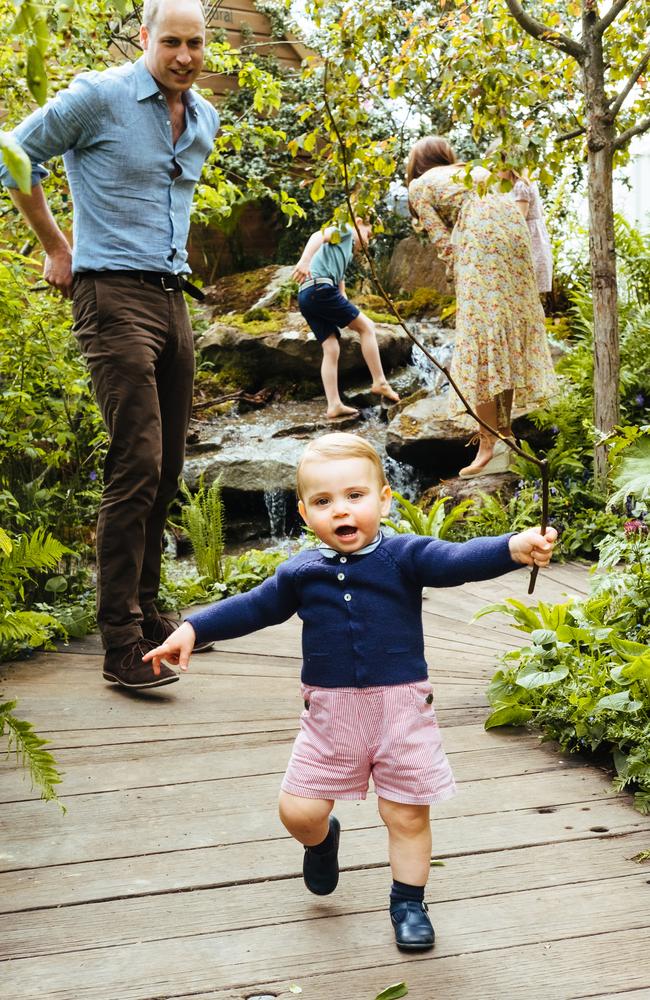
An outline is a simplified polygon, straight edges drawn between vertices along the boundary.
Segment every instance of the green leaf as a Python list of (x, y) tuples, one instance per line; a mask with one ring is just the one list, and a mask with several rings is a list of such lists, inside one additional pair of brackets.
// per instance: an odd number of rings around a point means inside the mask
[(594, 714), (607, 709), (633, 714), (642, 707), (642, 703), (631, 699), (629, 692), (626, 688), (626, 690), (601, 697), (594, 707)]
[(524, 706), (516, 705), (499, 707), (487, 717), (483, 726), (487, 730), (505, 725), (520, 726), (524, 725), (533, 715), (532, 709)]
[(431, 859), (430, 864), (431, 867), (438, 866), (445, 866), (446, 862), (442, 860), (435, 859)]
[(391, 985), (376, 995), (376, 1000), (398, 1000), (408, 994), (407, 984), (405, 982), (402, 982)]
[(612, 648), (624, 658), (629, 661), (633, 661), (640, 656), (650, 655), (650, 646), (644, 644), (629, 640), (613, 637), (610, 641)]
[(641, 680), (650, 680), (650, 652), (633, 660), (622, 668), (621, 675), (625, 679), (630, 681)]
[(516, 677), (515, 681), (517, 685), (526, 689), (533, 689), (553, 684), (567, 677), (569, 673), (569, 669), (567, 665), (561, 665), (552, 670), (541, 670), (532, 664), (528, 664), (520, 670)]
[(303, 990), (300, 986), (294, 983), (293, 983), (289, 985), (289, 992), (293, 994), (302, 994)]
[(531, 634), (531, 638), (536, 645), (545, 646), (555, 646), (557, 638), (555, 631), (547, 629), (534, 629)]
[(12, 136), (0, 131), (0, 147), (5, 165), (16, 182), (20, 191), (24, 194), (29, 194), (32, 188), (31, 177), (31, 163), (28, 156)]
[(314, 182), (310, 190), (310, 196), (313, 201), (317, 202), (323, 199), (325, 195), (324, 180), (322, 176), (319, 176)]
[(29, 45), (27, 51), (27, 82), (30, 91), (39, 104), (43, 105), (47, 98), (47, 77), (45, 65), (42, 53), (38, 45)]

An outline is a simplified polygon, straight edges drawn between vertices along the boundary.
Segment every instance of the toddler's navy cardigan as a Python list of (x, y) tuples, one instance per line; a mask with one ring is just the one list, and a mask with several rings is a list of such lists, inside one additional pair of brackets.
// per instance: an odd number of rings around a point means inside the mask
[(423, 586), (446, 587), (492, 578), (521, 567), (511, 559), (508, 544), (511, 534), (478, 538), (459, 544), (426, 537), (405, 534), (382, 538), (380, 544), (369, 553), (335, 554), (330, 558), (317, 549), (303, 551), (279, 566), (274, 576), (249, 592), (226, 599), (187, 617), (195, 631), (197, 643), (235, 638), (289, 619), (296, 612), (302, 620), (303, 664), (301, 678), (304, 684), (323, 687), (363, 687), (409, 683), (428, 678), (421, 615)]

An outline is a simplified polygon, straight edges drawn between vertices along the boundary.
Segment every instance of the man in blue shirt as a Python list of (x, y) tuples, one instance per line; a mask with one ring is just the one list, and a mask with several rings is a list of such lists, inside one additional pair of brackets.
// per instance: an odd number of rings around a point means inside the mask
[[(0, 178), (11, 190), (12, 198), (36, 234), (45, 252), (44, 280), (72, 300), (76, 334), (89, 368), (95, 392), (110, 438), (97, 531), (97, 617), (105, 649), (104, 678), (131, 689), (158, 686), (179, 679), (167, 666), (157, 673), (142, 662), (142, 654), (164, 640), (177, 624), (159, 615), (155, 603), (159, 588), (162, 538), (168, 506), (177, 490), (191, 408), (194, 365), (193, 335), (182, 290), (201, 295), (183, 276), (189, 273), (186, 246), (193, 193), (220, 122), (214, 107), (191, 89), (203, 65), (206, 26), (200, 0), (145, 0), (140, 34), (144, 56), (134, 63), (79, 75), (66, 90), (29, 116), (13, 133), (32, 161), (32, 191), (27, 195), (20, 193), (5, 168), (0, 167)], [(42, 163), (62, 153), (74, 204), (72, 249), (50, 211), (40, 182), (48, 174)]]

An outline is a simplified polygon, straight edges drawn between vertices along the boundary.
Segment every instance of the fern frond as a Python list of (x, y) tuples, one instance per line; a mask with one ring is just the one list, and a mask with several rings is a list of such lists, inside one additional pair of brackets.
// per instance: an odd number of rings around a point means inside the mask
[(7, 736), (7, 753), (14, 750), (19, 763), (28, 769), (32, 785), (40, 789), (42, 799), (46, 801), (56, 801), (65, 814), (65, 808), (59, 800), (55, 788), (62, 780), (54, 758), (44, 747), (48, 742), (36, 734), (31, 723), (16, 718), (12, 713), (17, 701), (11, 701), (0, 705), (0, 736)]

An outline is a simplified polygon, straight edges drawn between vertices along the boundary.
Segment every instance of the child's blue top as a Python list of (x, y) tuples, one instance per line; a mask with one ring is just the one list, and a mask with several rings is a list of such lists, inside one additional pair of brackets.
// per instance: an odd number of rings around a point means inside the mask
[(339, 231), (340, 239), (339, 243), (324, 242), (312, 259), (309, 269), (312, 277), (327, 277), (332, 279), (337, 285), (343, 280), (347, 267), (350, 262), (353, 251), (353, 231), (349, 224)]
[(195, 630), (197, 643), (235, 638), (284, 621), (297, 612), (303, 623), (302, 637), (303, 659), (301, 678), (304, 684), (322, 687), (364, 687), (410, 683), (427, 678), (422, 621), (422, 590), (425, 586), (446, 587), (493, 578), (520, 567), (511, 557), (508, 545), (510, 534), (494, 537), (481, 537), (462, 543), (446, 542), (428, 537), (402, 534), (390, 537), (379, 536), (377, 541), (356, 553), (344, 555), (326, 547), (304, 551), (279, 566), (274, 576), (249, 592), (226, 599), (186, 618)]

